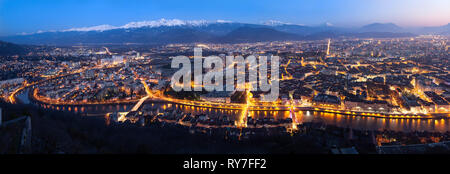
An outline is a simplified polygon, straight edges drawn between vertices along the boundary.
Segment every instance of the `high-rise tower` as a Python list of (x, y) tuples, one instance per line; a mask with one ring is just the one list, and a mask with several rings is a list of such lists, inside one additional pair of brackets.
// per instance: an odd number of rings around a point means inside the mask
[(330, 53), (330, 49), (331, 39), (328, 39), (328, 43), (327, 47), (326, 56), (328, 57)]

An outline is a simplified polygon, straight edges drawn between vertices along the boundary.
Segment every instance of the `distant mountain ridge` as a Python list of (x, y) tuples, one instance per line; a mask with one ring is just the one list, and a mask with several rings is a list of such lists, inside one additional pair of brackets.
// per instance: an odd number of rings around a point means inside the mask
[(367, 25), (361, 27), (360, 31), (365, 32), (398, 32), (402, 30), (402, 28), (392, 23), (375, 23)]
[(6, 42), (0, 41), (0, 55), (7, 56), (15, 55), (19, 55), (27, 53), (28, 49), (26, 46), (18, 45)]
[(420, 30), (420, 32), (428, 34), (433, 34), (438, 33), (436, 34), (450, 35), (450, 23), (447, 24), (447, 25), (435, 27), (425, 27)]
[(75, 28), (59, 31), (40, 32), (29, 34), (1, 37), (0, 39), (9, 42), (21, 44), (52, 45), (105, 44), (121, 44), (128, 43), (151, 44), (188, 43), (202, 42), (205, 43), (234, 43), (251, 42), (274, 41), (297, 40), (311, 40), (331, 38), (347, 37), (375, 38), (380, 37), (411, 37), (416, 35), (412, 33), (426, 32), (449, 33), (449, 27), (442, 26), (442, 27), (429, 28), (418, 31), (414, 31), (406, 30), (392, 23), (376, 23), (367, 25), (360, 28), (348, 28), (336, 27), (330, 24), (315, 26), (307, 26), (273, 21), (263, 24), (254, 24), (242, 23), (219, 20), (214, 22), (210, 22), (202, 20), (192, 21), (185, 21), (174, 19), (170, 20), (163, 19), (156, 21), (152, 21), (132, 22), (122, 26), (117, 27), (108, 25), (102, 25), (90, 27)]

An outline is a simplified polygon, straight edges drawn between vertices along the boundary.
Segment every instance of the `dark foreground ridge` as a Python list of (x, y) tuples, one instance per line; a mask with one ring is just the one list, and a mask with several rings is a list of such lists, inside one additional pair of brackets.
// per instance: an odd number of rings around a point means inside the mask
[[(8, 108), (3, 111), (5, 116), (4, 120), (20, 119), (24, 116), (30, 116), (32, 127), (31, 141), (23, 141), (31, 144), (14, 148), (21, 142), (12, 136), (10, 131), (19, 130), (26, 124), (21, 122), (18, 129), (4, 129), (0, 135), (2, 142), (7, 142), (2, 145), (1, 153), (10, 154), (18, 153), (51, 154), (103, 154), (113, 153), (176, 154), (313, 154), (331, 154), (360, 153), (364, 154), (387, 153), (450, 153), (448, 146), (435, 145), (431, 146), (424, 145), (408, 146), (402, 148), (401, 144), (411, 144), (432, 143), (424, 137), (440, 137), (442, 141), (449, 140), (449, 133), (433, 133), (421, 132), (403, 133), (386, 131), (376, 132), (352, 130), (319, 124), (306, 124), (299, 127), (300, 131), (294, 134), (283, 131), (260, 131), (239, 141), (238, 137), (229, 135), (225, 130), (217, 129), (194, 131), (191, 128), (159, 122), (142, 127), (128, 122), (117, 124), (106, 125), (104, 118), (82, 116), (64, 112), (39, 109), (29, 105), (13, 105), (1, 103), (1, 108)], [(395, 144), (383, 144), (382, 148), (377, 148), (375, 138), (382, 135), (386, 138), (397, 138), (400, 140)]]

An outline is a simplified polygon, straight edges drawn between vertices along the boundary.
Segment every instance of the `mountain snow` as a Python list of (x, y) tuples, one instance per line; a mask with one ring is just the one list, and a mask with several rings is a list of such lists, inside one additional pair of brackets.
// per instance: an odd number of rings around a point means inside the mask
[[(185, 21), (177, 19), (168, 19), (168, 20), (163, 18), (163, 19), (151, 21), (147, 21), (131, 22), (119, 27), (108, 25), (102, 25), (89, 27), (75, 28), (65, 30), (61, 30), (64, 32), (71, 31), (103, 31), (115, 29), (129, 29), (133, 28), (150, 27), (172, 26), (200, 26), (209, 24), (211, 22), (209, 22), (205, 20), (197, 20)], [(218, 20), (217, 22), (224, 23), (229, 21)]]
[(263, 25), (274, 26), (285, 25), (289, 25), (292, 23), (281, 22), (283, 21), (272, 20), (268, 20), (268, 21), (262, 23)]

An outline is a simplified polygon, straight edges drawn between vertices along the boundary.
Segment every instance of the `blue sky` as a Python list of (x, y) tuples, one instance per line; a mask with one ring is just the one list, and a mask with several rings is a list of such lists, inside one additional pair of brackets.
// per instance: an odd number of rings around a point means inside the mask
[(450, 0), (220, 0), (110, 0), (0, 0), (0, 35), (9, 35), (24, 32), (35, 32), (39, 30), (59, 30), (77, 27), (83, 27), (107, 24), (118, 26), (134, 21), (166, 19), (199, 20), (203, 19), (213, 21), (220, 19), (239, 22), (258, 23), (270, 20), (275, 20), (292, 23), (310, 25), (317, 25), (329, 22), (338, 26), (359, 26), (375, 22), (392, 22), (404, 27), (417, 26), (431, 26), (444, 25), (450, 22)]

